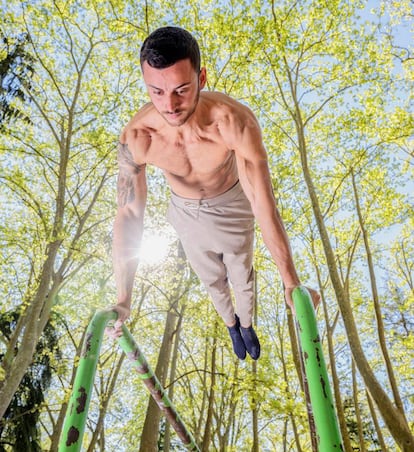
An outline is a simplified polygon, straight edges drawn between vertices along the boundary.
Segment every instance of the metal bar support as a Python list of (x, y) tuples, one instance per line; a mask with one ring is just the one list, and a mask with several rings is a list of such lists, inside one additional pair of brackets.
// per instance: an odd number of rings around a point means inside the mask
[(304, 376), (307, 383), (316, 431), (318, 448), (320, 452), (329, 452), (344, 451), (336, 414), (326, 366), (323, 353), (314, 309), (310, 294), (305, 287), (301, 286), (294, 289), (292, 294), (299, 333), (300, 345), (305, 374)]
[[(96, 312), (88, 326), (77, 370), (59, 445), (59, 452), (78, 452), (81, 448), (89, 406), (92, 394), (94, 380), (105, 327), (111, 322), (115, 321), (117, 317), (117, 312), (104, 310)], [(139, 374), (141, 379), (185, 446), (192, 451), (200, 451), (193, 437), (184, 424), (167, 395), (126, 326), (123, 325), (122, 330), (123, 334), (118, 340), (119, 345), (131, 361), (134, 368)]]

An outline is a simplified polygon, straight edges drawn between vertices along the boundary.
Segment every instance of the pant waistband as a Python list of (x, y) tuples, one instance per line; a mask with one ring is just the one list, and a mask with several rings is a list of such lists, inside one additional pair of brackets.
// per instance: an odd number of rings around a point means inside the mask
[(211, 198), (203, 199), (199, 199), (185, 198), (178, 195), (171, 191), (171, 199), (174, 204), (178, 207), (185, 208), (190, 208), (211, 207), (220, 205), (224, 205), (228, 202), (232, 200), (243, 191), (241, 185), (238, 180), (230, 189), (223, 193), (215, 197)]

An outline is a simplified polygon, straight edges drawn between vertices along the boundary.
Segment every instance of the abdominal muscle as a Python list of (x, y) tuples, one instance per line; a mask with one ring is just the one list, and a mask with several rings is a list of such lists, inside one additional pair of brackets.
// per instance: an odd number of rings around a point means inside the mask
[(229, 190), (238, 180), (236, 161), (233, 151), (230, 151), (224, 162), (210, 171), (198, 171), (190, 167), (187, 175), (178, 175), (165, 169), (163, 171), (168, 182), (173, 192), (177, 195), (185, 198), (198, 199), (206, 199), (215, 197)]

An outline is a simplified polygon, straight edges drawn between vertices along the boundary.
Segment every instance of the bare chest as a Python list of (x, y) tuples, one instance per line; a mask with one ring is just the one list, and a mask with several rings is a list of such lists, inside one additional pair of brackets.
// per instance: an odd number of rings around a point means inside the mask
[(185, 139), (181, 137), (171, 137), (153, 136), (147, 152), (146, 159), (147, 163), (154, 165), (175, 176), (183, 178), (200, 177), (204, 177), (221, 171), (226, 165), (233, 154), (220, 140), (213, 137), (199, 137), (192, 139)]

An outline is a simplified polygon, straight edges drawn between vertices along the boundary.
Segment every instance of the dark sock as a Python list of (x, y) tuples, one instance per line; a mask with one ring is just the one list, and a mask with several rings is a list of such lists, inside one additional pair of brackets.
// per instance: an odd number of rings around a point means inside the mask
[(247, 351), (253, 360), (257, 360), (260, 355), (260, 344), (257, 336), (252, 326), (245, 328), (240, 326), (240, 332), (244, 342)]
[(246, 347), (242, 337), (240, 333), (240, 323), (239, 319), (237, 315), (235, 315), (236, 323), (235, 325), (231, 327), (227, 327), (233, 344), (233, 349), (235, 353), (238, 357), (239, 359), (244, 360), (246, 356)]

